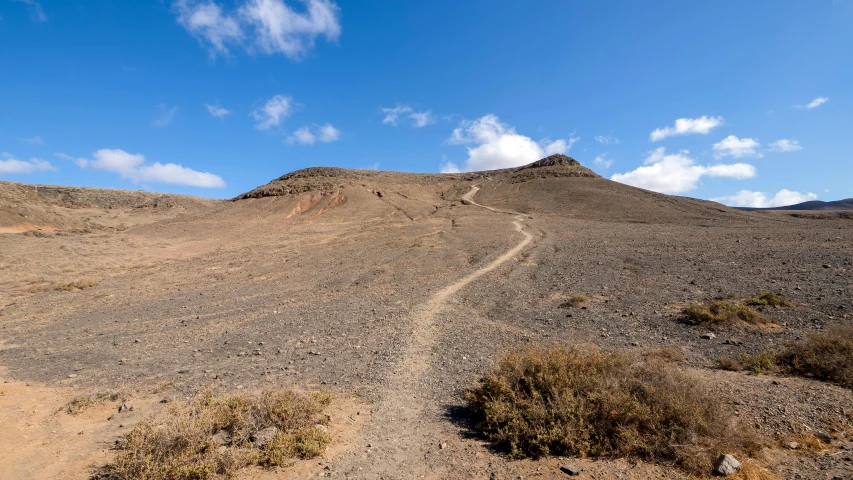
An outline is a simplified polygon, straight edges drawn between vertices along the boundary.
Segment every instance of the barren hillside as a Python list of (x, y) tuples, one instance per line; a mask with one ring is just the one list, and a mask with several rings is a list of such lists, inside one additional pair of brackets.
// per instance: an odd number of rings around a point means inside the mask
[[(226, 202), (169, 195), (0, 183), (0, 375), (9, 382), (0, 411), (0, 450), (16, 452), (0, 466), (12, 478), (81, 478), (110, 459), (103, 449), (136, 421), (97, 410), (85, 422), (55, 410), (75, 395), (95, 389), (130, 389), (138, 392), (136, 416), (157, 410), (162, 395), (188, 396), (206, 385), (226, 391), (252, 391), (273, 385), (332, 391), (339, 402), (331, 419), (334, 446), (321, 462), (302, 462), (288, 471), (249, 471), (246, 478), (314, 478), (563, 478), (561, 458), (513, 461), (473, 433), (460, 413), (463, 392), (487, 372), (509, 348), (557, 343), (642, 356), (665, 350), (684, 356), (674, 363), (718, 393), (728, 412), (767, 438), (778, 439), (804, 428), (834, 433), (837, 445), (847, 445), (853, 391), (814, 379), (722, 371), (717, 359), (776, 348), (837, 322), (851, 322), (853, 283), (853, 223), (845, 218), (802, 219), (782, 213), (743, 212), (710, 202), (653, 193), (605, 180), (568, 157), (556, 155), (516, 169), (443, 175), (314, 168), (293, 172)], [(796, 306), (764, 309), (773, 326), (727, 328), (686, 324), (681, 313), (688, 302), (719, 299), (743, 300), (766, 292), (785, 294)], [(785, 478), (851, 478), (853, 462), (841, 449), (805, 457), (774, 440), (763, 463)], [(670, 465), (645, 461), (570, 459), (590, 478), (686, 478)], [(569, 306), (567, 297), (584, 296), (584, 306)]]

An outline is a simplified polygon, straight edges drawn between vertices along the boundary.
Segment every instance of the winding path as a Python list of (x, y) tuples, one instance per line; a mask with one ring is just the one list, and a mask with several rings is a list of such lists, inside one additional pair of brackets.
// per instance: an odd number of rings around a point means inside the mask
[(430, 365), (433, 348), (437, 341), (440, 328), (435, 319), (443, 311), (449, 298), (455, 293), (480, 277), (492, 271), (517, 255), (533, 241), (534, 236), (526, 230), (523, 222), (528, 216), (520, 213), (501, 210), (478, 204), (472, 199), (480, 187), (474, 186), (462, 198), (463, 203), (499, 213), (515, 215), (513, 222), (514, 228), (523, 238), (513, 247), (486, 265), (445, 287), (431, 296), (428, 301), (412, 310), (409, 317), (413, 329), (409, 345), (405, 348), (402, 358), (388, 378), (384, 389), (386, 393), (374, 411), (372, 425), (365, 434), (371, 450), (368, 460), (373, 471), (404, 473), (405, 477), (414, 477), (414, 470), (423, 451), (431, 441), (428, 424), (439, 420), (426, 412), (431, 401), (423, 384), (423, 378)]

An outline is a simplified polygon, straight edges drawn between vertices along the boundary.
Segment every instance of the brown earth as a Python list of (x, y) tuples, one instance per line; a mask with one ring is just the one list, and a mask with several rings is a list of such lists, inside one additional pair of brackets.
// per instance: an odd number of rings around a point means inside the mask
[[(832, 323), (853, 321), (853, 222), (844, 216), (794, 217), (785, 212), (743, 212), (705, 201), (653, 193), (608, 181), (564, 156), (555, 156), (525, 167), (498, 171), (437, 175), (318, 168), (296, 171), (228, 202), (146, 193), (0, 183), (0, 378), (0, 448), (5, 453), (0, 478), (81, 478), (110, 459), (110, 445), (120, 431), (108, 417), (109, 403), (75, 417), (58, 410), (73, 397), (93, 389), (136, 391), (137, 417), (160, 407), (158, 395), (189, 396), (205, 385), (227, 390), (280, 386), (333, 391), (337, 398), (332, 424), (340, 429), (322, 467), (316, 460), (278, 471), (246, 471), (245, 478), (491, 478), (563, 478), (558, 466), (571, 462), (584, 469), (583, 478), (685, 478), (676, 468), (627, 460), (551, 459), (511, 461), (471, 433), (460, 413), (461, 395), (510, 347), (554, 342), (642, 354), (664, 347), (680, 350), (686, 357), (681, 365), (721, 394), (734, 415), (772, 440), (806, 428), (836, 435), (830, 450), (812, 456), (773, 447), (760, 461), (783, 478), (853, 478), (849, 432), (853, 392), (818, 381), (717, 371), (717, 357), (772, 348)], [(689, 302), (714, 298), (743, 299), (767, 291), (783, 293), (798, 304), (792, 308), (766, 311), (778, 328), (719, 330), (711, 341), (701, 338), (709, 330), (680, 322), (679, 310)], [(566, 296), (585, 294), (585, 308), (563, 306)], [(164, 383), (169, 393), (150, 393)], [(59, 288), (74, 283), (89, 288)]]

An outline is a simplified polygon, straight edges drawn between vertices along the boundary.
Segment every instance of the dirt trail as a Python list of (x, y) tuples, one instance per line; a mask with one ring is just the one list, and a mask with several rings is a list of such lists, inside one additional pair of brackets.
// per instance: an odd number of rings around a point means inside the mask
[(515, 246), (486, 265), (438, 291), (425, 303), (412, 310), (410, 318), (413, 329), (411, 340), (401, 360), (388, 379), (385, 395), (374, 410), (374, 422), (365, 434), (365, 441), (370, 449), (368, 456), (363, 459), (370, 467), (360, 466), (361, 473), (400, 476), (405, 479), (420, 476), (432, 478), (439, 474), (417, 461), (430, 449), (436, 448), (436, 439), (446, 428), (446, 423), (431, 400), (434, 396), (424, 384), (424, 376), (430, 366), (433, 355), (432, 351), (439, 337), (440, 326), (436, 321), (438, 316), (445, 308), (448, 299), (461, 289), (515, 257), (533, 241), (534, 236), (526, 230), (523, 221), (526, 216), (515, 212), (503, 211), (475, 203), (472, 198), (480, 188), (474, 186), (463, 198), (467, 203), (496, 212), (516, 215), (513, 226), (523, 237)]

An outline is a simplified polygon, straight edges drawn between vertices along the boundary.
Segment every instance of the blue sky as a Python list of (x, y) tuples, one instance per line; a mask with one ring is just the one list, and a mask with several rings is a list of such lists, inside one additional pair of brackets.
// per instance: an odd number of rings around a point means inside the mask
[(0, 179), (36, 183), (151, 190), (228, 198), (295, 169), (319, 165), (424, 172), (496, 168), (525, 164), (551, 152), (567, 153), (606, 177), (652, 190), (752, 206), (771, 206), (814, 198), (828, 200), (853, 197), (853, 0), (679, 1), (428, 1), (283, 0), (143, 1), (0, 0)]

